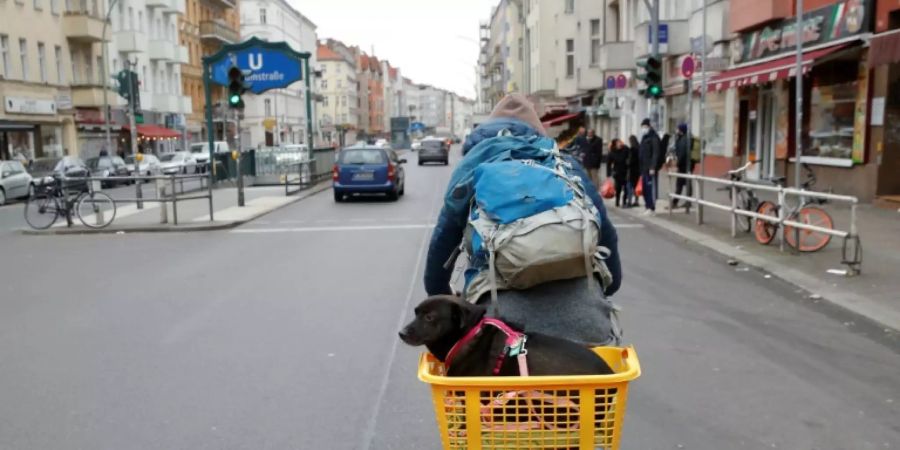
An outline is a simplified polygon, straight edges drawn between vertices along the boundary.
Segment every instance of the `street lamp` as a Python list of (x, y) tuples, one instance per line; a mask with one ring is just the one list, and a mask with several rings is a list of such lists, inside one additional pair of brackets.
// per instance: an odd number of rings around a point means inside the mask
[(111, 149), (112, 145), (111, 136), (111, 120), (107, 86), (108, 80), (108, 76), (107, 72), (108, 66), (108, 41), (106, 38), (106, 32), (111, 13), (118, 0), (111, 0), (104, 19), (102, 31), (102, 36), (103, 40), (102, 47), (102, 68), (101, 77), (102, 81), (105, 125), (105, 131), (106, 149), (108, 153)]

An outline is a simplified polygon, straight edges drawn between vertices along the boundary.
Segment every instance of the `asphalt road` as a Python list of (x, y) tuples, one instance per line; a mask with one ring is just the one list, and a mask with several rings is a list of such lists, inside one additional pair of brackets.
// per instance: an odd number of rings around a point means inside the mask
[[(440, 449), (429, 391), (414, 375), (418, 350), (401, 345), (395, 334), (424, 294), (421, 284), (424, 251), (450, 169), (438, 166), (416, 167), (414, 155), (409, 155), (407, 195), (396, 203), (368, 200), (335, 204), (327, 191), (229, 232), (63, 236), (4, 235), (0, 279), (0, 449)], [(660, 232), (613, 216), (618, 224), (625, 268), (624, 287), (614, 300), (622, 306), (626, 339), (637, 347), (644, 375), (632, 385), (622, 449), (900, 449), (900, 350), (878, 330), (755, 271), (740, 271)]]

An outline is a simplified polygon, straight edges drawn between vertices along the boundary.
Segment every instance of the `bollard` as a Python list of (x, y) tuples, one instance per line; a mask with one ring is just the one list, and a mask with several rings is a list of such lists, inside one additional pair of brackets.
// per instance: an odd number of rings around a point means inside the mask
[[(167, 203), (163, 200), (161, 205), (160, 212), (160, 224), (168, 224), (168, 208)], [(162, 182), (162, 180), (157, 180), (157, 198), (161, 199), (165, 199), (167, 195), (167, 190), (166, 186)]]

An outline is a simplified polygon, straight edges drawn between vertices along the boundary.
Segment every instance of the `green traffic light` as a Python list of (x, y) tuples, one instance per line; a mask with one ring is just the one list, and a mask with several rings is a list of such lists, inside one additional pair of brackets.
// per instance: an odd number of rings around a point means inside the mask
[(649, 87), (649, 93), (653, 96), (658, 96), (661, 94), (661, 90), (660, 86), (656, 85), (654, 85)]
[(239, 95), (237, 94), (232, 94), (229, 98), (229, 103), (232, 105), (237, 105), (240, 101), (241, 99)]

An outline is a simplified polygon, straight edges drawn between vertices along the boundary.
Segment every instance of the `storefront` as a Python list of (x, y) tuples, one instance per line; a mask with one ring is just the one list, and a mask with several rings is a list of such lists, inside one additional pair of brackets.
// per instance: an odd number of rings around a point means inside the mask
[(900, 139), (900, 5), (895, 1), (877, 0), (875, 32), (879, 34), (872, 36), (868, 61), (871, 72), (872, 96), (870, 104), (869, 135), (871, 159), (876, 168), (875, 196), (887, 206), (896, 209), (900, 203)]
[[(863, 39), (868, 34), (871, 13), (867, 0), (845, 0), (808, 12), (804, 17), (804, 50), (802, 57), (803, 95), (801, 161), (811, 167), (820, 181), (818, 188), (832, 187), (833, 191), (870, 198), (867, 162), (867, 115), (869, 108), (869, 72), (867, 62), (868, 50)], [(710, 80), (707, 103), (713, 108), (730, 89), (736, 91), (737, 108), (724, 108), (724, 120), (734, 122), (734, 167), (750, 161), (757, 162), (748, 173), (752, 178), (767, 179), (787, 175), (791, 184), (795, 157), (795, 126), (796, 46), (795, 19), (791, 19), (742, 34), (733, 44), (733, 67)], [(725, 135), (725, 127), (715, 119), (706, 123), (710, 136)], [(711, 137), (708, 146), (708, 152), (724, 142)]]

